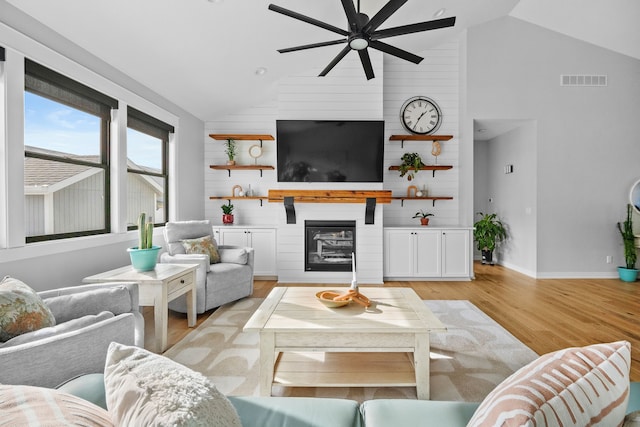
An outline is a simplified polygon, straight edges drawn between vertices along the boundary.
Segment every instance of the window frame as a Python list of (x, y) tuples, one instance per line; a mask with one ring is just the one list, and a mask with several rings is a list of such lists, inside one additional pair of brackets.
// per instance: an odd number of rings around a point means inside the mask
[[(145, 170), (130, 168), (127, 164), (127, 173), (157, 177), (165, 179), (163, 188), (164, 194), (164, 201), (163, 205), (164, 217), (163, 221), (159, 222), (154, 220), (154, 227), (159, 227), (163, 226), (168, 222), (169, 210), (169, 144), (170, 134), (175, 133), (175, 128), (172, 126), (131, 106), (127, 106), (127, 127), (155, 138), (159, 139), (162, 143), (161, 154), (162, 158), (161, 163), (162, 171), (158, 173)], [(138, 225), (128, 225), (127, 230), (138, 230)]]
[(110, 168), (110, 139), (111, 110), (118, 107), (117, 100), (39, 64), (25, 57), (25, 80), (24, 91), (32, 93), (86, 113), (96, 116), (100, 119), (100, 162), (94, 162), (62, 156), (51, 155), (29, 150), (24, 145), (24, 153), (25, 157), (102, 169), (104, 176), (104, 206), (104, 228), (98, 229), (29, 236), (25, 236), (26, 244), (30, 243), (104, 234), (109, 234), (111, 230), (111, 191)]

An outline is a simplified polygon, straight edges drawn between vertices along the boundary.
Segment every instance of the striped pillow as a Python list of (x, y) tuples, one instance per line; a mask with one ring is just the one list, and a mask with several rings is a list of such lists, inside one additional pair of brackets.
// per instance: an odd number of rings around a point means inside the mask
[(52, 389), (31, 386), (5, 385), (0, 385), (0, 424), (10, 426), (84, 426), (88, 427), (113, 426), (108, 411), (78, 397)]
[(630, 344), (626, 340), (614, 343), (593, 345), (581, 348), (569, 348), (544, 355), (517, 371), (495, 388), (484, 400), (474, 414), (466, 427), (495, 426), (613, 426), (620, 426), (624, 420), (629, 394)]

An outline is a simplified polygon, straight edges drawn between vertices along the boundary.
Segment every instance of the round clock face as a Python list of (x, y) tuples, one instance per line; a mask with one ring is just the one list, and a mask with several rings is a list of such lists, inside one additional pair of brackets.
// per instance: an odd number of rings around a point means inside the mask
[(440, 126), (442, 119), (442, 114), (437, 104), (429, 98), (422, 96), (417, 96), (407, 100), (401, 108), (400, 113), (401, 122), (407, 131), (417, 134), (429, 134), (435, 132)]

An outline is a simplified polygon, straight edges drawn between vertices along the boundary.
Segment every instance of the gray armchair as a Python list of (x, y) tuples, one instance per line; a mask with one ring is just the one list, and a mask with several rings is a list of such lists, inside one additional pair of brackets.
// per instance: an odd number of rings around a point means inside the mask
[(113, 341), (129, 345), (144, 346), (144, 319), (139, 310), (138, 283), (114, 283), (86, 285), (62, 288), (38, 293), (55, 317), (57, 325), (18, 336), (0, 345), (0, 384), (15, 384), (54, 387), (78, 375), (103, 372), (108, 346)]
[[(209, 236), (214, 240), (212, 226), (208, 220), (200, 221), (182, 221), (165, 223), (164, 236), (166, 244), (166, 252), (161, 253), (160, 262), (167, 263), (198, 264), (196, 275), (196, 307), (199, 314), (216, 307), (251, 295), (253, 291), (254, 261), (254, 248), (225, 245), (217, 246), (221, 259), (220, 263), (210, 264), (208, 255), (200, 254), (186, 254), (182, 243), (183, 239), (193, 239)], [(182, 313), (186, 312), (185, 296), (182, 296), (169, 303), (169, 308)]]

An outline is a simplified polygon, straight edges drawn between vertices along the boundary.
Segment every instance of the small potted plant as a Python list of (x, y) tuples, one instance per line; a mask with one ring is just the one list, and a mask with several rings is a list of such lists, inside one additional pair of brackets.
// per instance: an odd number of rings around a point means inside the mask
[(139, 242), (138, 246), (126, 249), (130, 255), (131, 262), (134, 269), (138, 271), (153, 271), (156, 265), (158, 253), (161, 248), (162, 247), (153, 245), (153, 236), (154, 226), (150, 217), (146, 220), (146, 213), (141, 213), (138, 218), (138, 224)]
[(482, 264), (494, 264), (492, 255), (497, 243), (505, 239), (507, 235), (506, 230), (502, 222), (497, 218), (497, 214), (484, 214), (478, 211), (478, 213), (482, 218), (474, 224), (474, 239), (477, 243), (477, 249), (482, 252)]
[(417, 212), (416, 213), (412, 218), (420, 218), (421, 225), (423, 226), (427, 226), (429, 222), (429, 217), (434, 215), (433, 214), (428, 212), (423, 212), (425, 211), (421, 210)]
[(621, 235), (624, 247), (624, 254), (626, 267), (619, 266), (618, 269), (620, 280), (627, 282), (633, 282), (637, 281), (638, 271), (636, 268), (637, 254), (635, 244), (635, 237), (633, 231), (632, 212), (632, 208), (631, 204), (627, 204), (627, 219), (622, 224), (618, 221), (617, 227)]
[(221, 205), (221, 206), (223, 213), (222, 218), (223, 224), (228, 225), (233, 224), (234, 219), (233, 212), (234, 207), (229, 201), (229, 203), (225, 205), (225, 204)]
[(237, 146), (235, 140), (231, 139), (227, 139), (225, 143), (225, 152), (228, 158), (227, 165), (235, 165), (235, 157), (237, 153)]
[(399, 167), (400, 177), (407, 175), (407, 180), (410, 181), (414, 178), (415, 174), (425, 165), (422, 160), (418, 153), (405, 153), (401, 158), (402, 162)]

